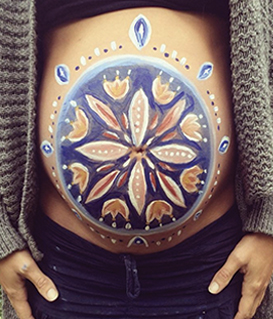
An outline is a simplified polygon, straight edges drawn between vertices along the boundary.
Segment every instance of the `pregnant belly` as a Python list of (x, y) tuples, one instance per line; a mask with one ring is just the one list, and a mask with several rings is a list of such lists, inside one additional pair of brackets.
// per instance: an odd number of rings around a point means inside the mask
[[(168, 248), (183, 240), (182, 235), (186, 228), (195, 228), (203, 213), (221, 201), (224, 195), (228, 198), (219, 213), (223, 213), (232, 203), (229, 186), (233, 169), (232, 161), (234, 153), (231, 108), (229, 96), (228, 66), (225, 46), (221, 44), (221, 32), (214, 30), (215, 24), (210, 18), (204, 22), (200, 17), (157, 8), (153, 9), (136, 9), (113, 13), (74, 23), (51, 32), (46, 43), (46, 57), (39, 101), (39, 142), (45, 170), (61, 196), (55, 199), (57, 205), (59, 201), (67, 203), (60, 211), (52, 213), (59, 220), (64, 219), (67, 212), (73, 212), (77, 219), (83, 223), (90, 234), (90, 240), (112, 251), (150, 252)], [(177, 25), (181, 25), (181, 34)], [(47, 212), (46, 203), (43, 208)]]

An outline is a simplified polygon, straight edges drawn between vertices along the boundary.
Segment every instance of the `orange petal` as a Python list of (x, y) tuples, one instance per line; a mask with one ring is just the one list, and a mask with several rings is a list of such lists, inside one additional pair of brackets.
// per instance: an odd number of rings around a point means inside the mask
[(163, 84), (161, 82), (161, 77), (159, 76), (153, 81), (152, 90), (153, 94), (155, 99), (157, 103), (164, 105), (170, 103), (173, 99), (175, 96), (176, 92), (172, 91), (169, 90), (169, 83)]
[(69, 169), (72, 171), (73, 175), (73, 179), (72, 184), (75, 184), (79, 186), (80, 192), (81, 193), (83, 193), (85, 190), (87, 186), (89, 178), (89, 172), (87, 168), (81, 164), (79, 163), (74, 163), (70, 165), (69, 164)]
[(155, 219), (161, 222), (163, 215), (172, 216), (173, 210), (172, 206), (168, 203), (165, 201), (161, 200), (157, 200), (152, 202), (148, 205), (146, 212), (146, 220), (148, 224), (152, 222)]
[(116, 100), (121, 99), (124, 97), (125, 97), (129, 90), (129, 77), (127, 77), (123, 80), (121, 82), (118, 76), (117, 76), (115, 80), (112, 82), (105, 80), (103, 84), (104, 89), (107, 94), (111, 97)]
[(102, 213), (102, 217), (104, 217), (108, 214), (111, 214), (113, 219), (117, 219), (116, 218), (119, 213), (124, 219), (128, 220), (129, 218), (129, 210), (125, 202), (125, 201), (118, 199), (110, 199), (103, 204)]
[(196, 165), (192, 167), (183, 171), (180, 177), (180, 180), (181, 184), (185, 190), (189, 193), (197, 192), (198, 190), (197, 186), (196, 185), (200, 183), (200, 179), (197, 176), (203, 173), (203, 170), (197, 165)]
[(87, 134), (89, 123), (88, 124), (88, 119), (84, 111), (78, 108), (77, 107), (75, 112), (76, 116), (76, 120), (75, 121), (70, 123), (72, 125), (73, 129), (68, 135), (67, 138), (68, 139), (72, 142), (76, 142), (82, 140)]
[(198, 142), (202, 140), (202, 136), (200, 132), (201, 125), (198, 123), (198, 119), (197, 115), (193, 114), (189, 114), (181, 121), (180, 126), (180, 127), (183, 133), (188, 139), (193, 141)]

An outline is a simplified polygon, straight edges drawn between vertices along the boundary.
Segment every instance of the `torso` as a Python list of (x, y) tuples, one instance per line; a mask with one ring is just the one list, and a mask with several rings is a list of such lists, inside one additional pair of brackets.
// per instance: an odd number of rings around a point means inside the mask
[(140, 8), (119, 11), (75, 22), (56, 28), (48, 33), (45, 40), (45, 59), (43, 76), (40, 89), (38, 119), (42, 162), (48, 177), (41, 178), (41, 208), (53, 220), (94, 244), (116, 253), (125, 252), (144, 254), (164, 250), (181, 242), (224, 214), (234, 204), (234, 187), (233, 183), (235, 154), (229, 69), (228, 32), (226, 24), (214, 17), (198, 14), (178, 12), (160, 8)]

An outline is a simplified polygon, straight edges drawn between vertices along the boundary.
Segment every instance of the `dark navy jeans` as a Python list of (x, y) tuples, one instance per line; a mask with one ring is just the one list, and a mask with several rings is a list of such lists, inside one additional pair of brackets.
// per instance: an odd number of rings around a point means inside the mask
[(242, 236), (241, 225), (237, 210), (233, 207), (225, 215), (182, 243), (172, 248), (162, 252), (139, 256), (113, 254), (88, 242), (60, 226), (47, 217), (41, 214), (36, 226), (36, 239), (44, 257), (39, 266), (55, 283), (60, 293), (59, 299), (52, 303), (48, 302), (41, 297), (33, 286), (29, 283), (29, 299), (36, 319), (146, 319), (154, 318), (161, 319), (233, 319), (236, 312), (241, 294), (242, 276), (238, 273), (227, 288), (217, 295), (210, 294), (207, 289), (210, 282), (215, 273), (224, 263), (228, 256)]

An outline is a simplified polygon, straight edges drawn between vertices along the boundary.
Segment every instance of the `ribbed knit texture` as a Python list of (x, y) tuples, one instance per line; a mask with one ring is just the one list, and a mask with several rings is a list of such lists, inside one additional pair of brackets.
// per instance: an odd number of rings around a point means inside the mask
[[(0, 259), (16, 250), (28, 247), (36, 260), (41, 257), (31, 236), (30, 226), (35, 214), (37, 194), (35, 135), (35, 102), (36, 80), (35, 65), (36, 59), (35, 26), (35, 13), (34, 0), (0, 0), (0, 7)], [(230, 0), (231, 67), (234, 103), (234, 114), (238, 144), (239, 163), (236, 188), (238, 203), (244, 226), (244, 230), (260, 232), (273, 235), (273, 83), (273, 7), (272, 0)], [(255, 319), (273, 319), (273, 288), (271, 284), (268, 293)], [(18, 319), (4, 296), (5, 303), (3, 319)]]

